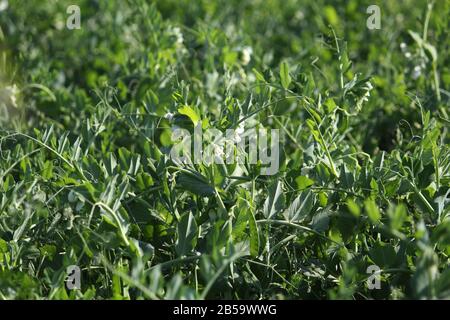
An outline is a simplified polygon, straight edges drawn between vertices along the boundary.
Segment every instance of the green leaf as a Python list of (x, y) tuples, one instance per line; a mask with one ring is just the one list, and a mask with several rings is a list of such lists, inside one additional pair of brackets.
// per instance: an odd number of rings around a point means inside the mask
[(183, 172), (178, 176), (177, 183), (180, 186), (184, 189), (195, 194), (202, 196), (210, 196), (214, 194), (215, 190), (207, 181), (205, 177), (198, 173), (187, 173)]
[(339, 16), (334, 7), (330, 5), (327, 5), (323, 8), (324, 14), (329, 24), (336, 26), (339, 24)]
[(348, 209), (353, 216), (358, 217), (360, 216), (361, 211), (358, 205), (353, 200), (349, 198), (348, 200), (347, 198), (346, 204)]
[(183, 215), (177, 227), (177, 239), (175, 247), (175, 250), (178, 256), (182, 256), (192, 251), (195, 247), (197, 243), (198, 233), (198, 229), (197, 224), (193, 215), (189, 211), (189, 213)]
[(328, 203), (328, 197), (326, 193), (324, 192), (319, 192), (318, 195), (319, 205), (322, 207), (326, 207), (326, 206)]
[(52, 245), (50, 245), (46, 244), (39, 249), (42, 256), (49, 258), (50, 261), (52, 261), (56, 253), (56, 246)]
[(288, 88), (290, 83), (291, 83), (291, 78), (289, 74), (289, 66), (287, 62), (285, 61), (283, 61), (280, 66), (280, 73), (281, 83), (283, 87), (283, 88), (287, 89)]
[(315, 201), (313, 192), (309, 190), (301, 193), (298, 195), (289, 207), (284, 213), (286, 220), (293, 222), (300, 222), (304, 220), (311, 212)]
[(439, 275), (439, 269), (437, 263), (438, 259), (434, 251), (430, 248), (426, 247), (421, 257), (417, 260), (416, 265), (416, 270), (412, 278), (412, 286), (415, 296), (415, 298), (420, 299), (429, 298), (433, 298), (434, 285)]
[(238, 199), (238, 205), (233, 208), (233, 214), (236, 218), (233, 224), (233, 228), (232, 235), (234, 243), (241, 242), (247, 235), (246, 231), (248, 223), (249, 217), (249, 208), (248, 203)]
[(194, 125), (195, 126), (199, 123), (200, 119), (199, 115), (189, 106), (188, 105), (184, 105), (184, 106), (178, 109), (178, 112), (183, 115), (184, 115), (190, 118)]
[(329, 220), (330, 220), (328, 211), (325, 210), (320, 212), (314, 216), (311, 223), (311, 227), (315, 230), (319, 232), (323, 232), (327, 230), (329, 226)]
[(154, 254), (154, 247), (149, 243), (135, 239), (131, 238), (133, 239), (130, 239), (130, 248), (133, 253), (138, 257), (141, 259), (145, 258), (146, 259), (150, 259)]
[(7, 253), (8, 251), (8, 243), (4, 240), (1, 238), (0, 239), (0, 253)]
[(3, 188), (4, 192), (7, 192), (10, 186), (13, 186), (15, 182), (14, 177), (10, 174), (8, 174), (5, 179), (3, 183)]
[(259, 248), (260, 244), (258, 227), (256, 221), (254, 214), (252, 210), (250, 210), (249, 218), (249, 222), (250, 242), (250, 255), (256, 258), (259, 254)]
[(264, 216), (268, 219), (269, 219), (279, 212), (284, 208), (284, 203), (285, 199), (282, 188), (282, 184), (279, 180), (276, 185), (272, 185), (269, 191), (269, 196), (266, 200), (264, 204), (264, 208), (263, 210)]
[(255, 76), (258, 80), (262, 82), (266, 82), (265, 78), (264, 78), (263, 74), (262, 74), (254, 68), (251, 70), (254, 72)]
[(424, 43), (424, 48), (428, 51), (431, 56), (433, 62), (436, 62), (438, 57), (437, 51), (435, 47), (434, 46), (427, 42)]
[(337, 106), (334, 100), (330, 98), (326, 100), (324, 104), (327, 108), (328, 113), (331, 113)]
[(374, 200), (370, 199), (367, 199), (364, 203), (367, 214), (372, 223), (377, 223), (380, 221), (381, 217), (380, 211), (379, 210)]
[(411, 30), (408, 30), (408, 32), (410, 35), (419, 46), (422, 47), (423, 45), (423, 41), (421, 37), (418, 33)]
[(300, 176), (296, 178), (295, 181), (299, 190), (303, 190), (314, 184), (314, 180), (311, 179), (305, 176)]
[(143, 191), (147, 189), (153, 185), (154, 183), (153, 179), (151, 175), (145, 172), (137, 174), (136, 177), (136, 185), (140, 191)]
[(44, 168), (42, 172), (42, 176), (44, 180), (48, 180), (52, 178), (53, 176), (53, 162), (51, 161), (46, 161), (44, 164)]
[(390, 225), (391, 229), (395, 230), (399, 230), (407, 219), (408, 218), (407, 213), (406, 207), (402, 204), (400, 204), (395, 207), (391, 206), (388, 211), (388, 215), (390, 219)]
[(393, 246), (389, 244), (379, 243), (375, 243), (373, 247), (369, 251), (369, 256), (374, 263), (379, 267), (383, 269), (391, 267), (396, 265), (397, 255), (395, 250)]

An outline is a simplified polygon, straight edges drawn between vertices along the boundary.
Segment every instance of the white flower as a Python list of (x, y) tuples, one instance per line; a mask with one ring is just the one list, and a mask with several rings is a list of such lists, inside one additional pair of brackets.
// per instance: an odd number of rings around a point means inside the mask
[(176, 27), (172, 29), (172, 33), (176, 36), (176, 44), (179, 45), (183, 44), (184, 40), (184, 38), (180, 28), (178, 27)]
[(294, 16), (294, 19), (298, 21), (303, 20), (305, 16), (304, 12), (300, 10), (296, 11), (296, 12)]
[(241, 134), (244, 133), (245, 129), (244, 127), (244, 123), (242, 121), (236, 129), (237, 134)]
[(419, 66), (415, 66), (412, 73), (412, 78), (415, 80), (420, 77), (421, 73), (421, 67)]
[(253, 52), (253, 50), (252, 48), (247, 46), (248, 47), (244, 47), (242, 51), (242, 63), (243, 65), (247, 65), (251, 60), (251, 56)]
[(2, 103), (8, 106), (18, 107), (17, 106), (17, 96), (19, 91), (16, 85), (14, 84), (15, 85), (5, 87), (0, 89), (0, 103)]
[(66, 26), (65, 22), (61, 20), (57, 20), (54, 25), (57, 30), (63, 30)]
[(408, 48), (407, 47), (406, 43), (402, 42), (400, 45), (400, 49), (401, 47), (402, 52), (406, 52), (404, 51)]
[(1, 1), (0, 2), (0, 12), (5, 11), (8, 7), (9, 5), (8, 0), (3, 0)]
[(373, 86), (370, 81), (366, 81), (363, 87), (362, 87), (364, 90), (365, 91), (361, 98), (357, 101), (357, 110), (360, 111), (363, 103), (368, 101), (370, 96), (370, 92), (373, 88)]
[[(373, 89), (373, 87), (370, 81), (367, 81), (365, 84), (364, 90), (365, 88), (368, 92), (369, 91)], [(370, 93), (369, 94), (370, 96)]]
[(233, 140), (237, 143), (241, 142), (242, 140), (241, 136), (243, 135), (245, 130), (243, 121), (241, 122), (238, 127), (234, 130), (234, 135)]
[(407, 52), (404, 54), (407, 59), (410, 59), (412, 55), (411, 54), (410, 52)]
[(165, 118), (170, 121), (172, 121), (174, 114), (170, 112), (169, 112), (165, 114), (164, 117)]
[(219, 158), (223, 158), (224, 156), (224, 154), (223, 147), (219, 145), (215, 145), (214, 143), (214, 151), (215, 157)]

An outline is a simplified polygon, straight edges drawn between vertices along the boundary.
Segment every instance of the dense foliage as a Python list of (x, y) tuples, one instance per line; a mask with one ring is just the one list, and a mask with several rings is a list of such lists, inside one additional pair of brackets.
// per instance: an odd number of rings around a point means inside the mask
[[(450, 112), (449, 1), (380, 1), (381, 30), (369, 30), (366, 26), (368, 1), (221, 0), (101, 1), (76, 0), (81, 9), (81, 30), (66, 29), (66, 7), (74, 1), (2, 0), (0, 16), (0, 298), (53, 299), (225, 298), (230, 299), (359, 299), (450, 298)], [(191, 130), (198, 120), (204, 128), (228, 129), (260, 127), (280, 129), (280, 168), (276, 175), (261, 175), (261, 164), (185, 165), (170, 160), (171, 134), (175, 126)], [(81, 267), (81, 290), (67, 290), (65, 282), (69, 265)], [(367, 268), (373, 264), (380, 268), (381, 289), (369, 289)]]

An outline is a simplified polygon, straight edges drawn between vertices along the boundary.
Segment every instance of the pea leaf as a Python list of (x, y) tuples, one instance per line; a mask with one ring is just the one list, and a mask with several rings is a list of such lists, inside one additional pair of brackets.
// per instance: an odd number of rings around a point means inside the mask
[(177, 184), (186, 190), (195, 194), (202, 196), (210, 196), (214, 194), (215, 190), (207, 181), (205, 177), (198, 173), (186, 173), (182, 172), (179, 176), (177, 180)]
[(184, 106), (178, 109), (178, 111), (180, 114), (185, 115), (190, 118), (190, 119), (193, 123), (195, 127), (196, 126), (200, 120), (200, 118), (198, 114), (189, 106), (188, 105), (184, 105)]
[(380, 220), (381, 219), (381, 215), (379, 210), (374, 200), (370, 199), (368, 199), (364, 202), (366, 211), (369, 218), (373, 223), (378, 223)]
[(193, 215), (190, 212), (182, 216), (177, 228), (177, 239), (175, 247), (175, 250), (178, 255), (181, 256), (185, 255), (190, 252), (194, 249), (197, 243), (197, 238), (198, 228), (197, 224)]
[(314, 194), (310, 191), (304, 191), (298, 195), (289, 207), (284, 213), (284, 217), (289, 221), (294, 222), (300, 222), (304, 220), (308, 215), (311, 211), (314, 205)]
[(250, 210), (249, 218), (249, 222), (250, 242), (250, 252), (251, 256), (256, 257), (259, 255), (259, 248), (260, 244), (258, 227), (256, 221), (254, 214), (252, 210)]
[(283, 88), (287, 89), (288, 88), (290, 83), (291, 83), (291, 78), (289, 74), (289, 66), (287, 62), (285, 61), (281, 63), (280, 68), (280, 73), (281, 83), (283, 87)]
[(266, 200), (264, 204), (264, 210), (263, 210), (265, 218), (269, 219), (279, 212), (283, 209), (284, 205), (285, 198), (282, 189), (282, 184), (283, 183), (279, 182), (275, 185), (272, 185), (272, 186), (269, 191), (269, 196)]

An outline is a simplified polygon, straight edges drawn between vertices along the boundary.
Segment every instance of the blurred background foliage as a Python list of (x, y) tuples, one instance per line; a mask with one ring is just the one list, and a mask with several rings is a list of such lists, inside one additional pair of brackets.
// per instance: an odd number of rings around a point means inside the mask
[[(201, 103), (212, 106), (224, 98), (216, 92), (221, 81), (212, 79), (228, 70), (245, 72), (272, 68), (285, 58), (301, 66), (303, 73), (313, 72), (316, 85), (323, 91), (336, 89), (339, 82), (329, 25), (333, 27), (339, 38), (345, 40), (346, 49), (354, 67), (348, 74), (349, 79), (354, 72), (374, 76), (376, 98), (369, 102), (359, 124), (366, 136), (356, 137), (370, 151), (377, 147), (388, 150), (395, 135), (394, 129), (400, 120), (417, 121), (418, 114), (407, 95), (417, 95), (423, 98), (423, 105), (430, 109), (438, 109), (431, 85), (425, 80), (433, 76), (415, 49), (416, 44), (409, 34), (409, 30), (422, 34), (426, 11), (427, 1), (380, 2), (382, 27), (379, 31), (369, 30), (366, 25), (368, 1), (290, 1), (156, 1), (143, 11), (140, 1), (81, 1), (83, 28), (75, 31), (65, 28), (67, 1), (26, 2), (9, 0), (9, 8), (1, 13), (3, 53), (7, 61), (2, 76), (4, 83), (45, 83), (58, 98), (55, 102), (38, 103), (41, 115), (64, 120), (65, 125), (79, 127), (80, 123), (74, 120), (87, 109), (76, 105), (75, 99), (80, 103), (97, 97), (93, 90), (106, 83), (123, 89), (121, 96), (125, 98), (130, 88), (148, 78), (155, 94), (161, 77), (174, 72), (179, 80), (195, 78), (194, 86), (215, 85)], [(447, 1), (437, 1), (428, 26), (428, 40), (440, 55), (437, 64), (442, 89), (448, 88), (450, 80), (448, 57), (448, 17), (449, 5)], [(250, 52), (252, 57), (248, 63), (241, 58)], [(448, 91), (441, 95), (448, 100)], [(416, 79), (418, 69), (421, 76)]]

